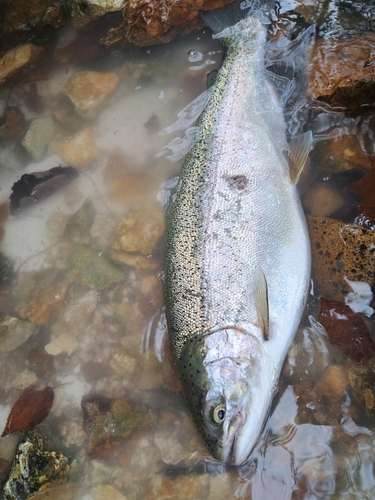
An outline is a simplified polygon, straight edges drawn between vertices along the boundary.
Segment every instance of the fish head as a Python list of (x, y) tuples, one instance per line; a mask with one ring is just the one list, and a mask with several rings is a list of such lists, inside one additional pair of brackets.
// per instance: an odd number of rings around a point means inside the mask
[(185, 396), (195, 424), (212, 455), (218, 460), (236, 465), (240, 465), (246, 461), (258, 439), (265, 421), (275, 389), (276, 378), (272, 362), (254, 332), (253, 333), (234, 327), (227, 327), (202, 335), (196, 335), (186, 342), (180, 358), (180, 374)]

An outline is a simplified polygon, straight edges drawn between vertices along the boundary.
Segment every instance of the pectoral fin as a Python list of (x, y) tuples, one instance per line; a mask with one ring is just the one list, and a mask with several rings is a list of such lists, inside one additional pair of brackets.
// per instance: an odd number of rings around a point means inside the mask
[(312, 145), (313, 139), (312, 131), (308, 131), (294, 138), (289, 142), (290, 164), (290, 176), (293, 184), (296, 184), (304, 167)]
[(264, 274), (260, 266), (256, 271), (253, 278), (252, 287), (254, 301), (257, 313), (259, 327), (262, 329), (264, 337), (267, 341), (269, 338), (269, 316), (268, 295), (268, 291), (267, 282)]

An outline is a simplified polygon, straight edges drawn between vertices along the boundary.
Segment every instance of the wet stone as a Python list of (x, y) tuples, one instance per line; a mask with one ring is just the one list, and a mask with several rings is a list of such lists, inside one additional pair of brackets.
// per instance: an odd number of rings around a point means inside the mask
[(94, 119), (99, 110), (102, 108), (119, 83), (119, 77), (113, 73), (102, 73), (91, 71), (79, 72), (70, 77), (66, 83), (64, 88), (65, 92), (75, 106), (76, 112), (85, 119), (89, 120)]
[(78, 243), (82, 244), (86, 244), (90, 243), (91, 237), (90, 233), (90, 229), (94, 221), (95, 217), (95, 213), (93, 205), (91, 199), (85, 201), (80, 209), (73, 215), (67, 220), (65, 230), (65, 236), (70, 239)]
[(14, 37), (29, 37), (33, 34), (40, 32), (44, 29), (48, 28), (52, 29), (60, 27), (64, 24), (64, 18), (62, 5), (60, 1), (56, 0), (18, 0), (15, 2), (10, 2), (5, 16), (2, 29), (6, 35)]
[[(43, 437), (34, 430), (25, 434), (17, 449), (9, 476), (3, 490), (3, 496), (4, 500), (27, 500), (33, 498), (35, 494), (47, 493), (47, 490), (53, 496), (54, 487), (58, 484), (54, 482), (65, 480), (67, 474), (70, 468), (70, 460), (60, 453), (52, 451), (46, 451)], [(14, 496), (14, 492), (18, 492), (18, 496)]]
[(186, 0), (183, 2), (169, 2), (167, 9), (164, 1), (154, 0), (151, 5), (149, 2), (140, 2), (134, 0), (126, 2), (124, 10), (124, 21), (122, 26), (116, 29), (111, 31), (107, 37), (107, 41), (113, 40), (117, 42), (119, 38), (124, 37), (129, 41), (138, 45), (149, 45), (166, 42), (171, 40), (178, 34), (186, 34), (197, 28), (202, 27), (202, 23), (199, 17), (199, 10), (212, 10), (223, 7), (234, 0)]
[(147, 256), (152, 253), (164, 232), (165, 228), (165, 220), (164, 213), (159, 209), (152, 205), (146, 205), (140, 210), (122, 218), (117, 227), (113, 245), (113, 249), (117, 251), (132, 252), (139, 252)]
[(316, 295), (322, 295), (328, 299), (343, 301), (343, 295), (352, 291), (344, 278), (353, 281), (363, 281), (372, 286), (374, 279), (375, 257), (375, 233), (367, 229), (325, 217), (317, 217), (307, 216), (312, 252), (312, 274), (314, 281), (314, 290)]
[(17, 375), (13, 381), (12, 385), (14, 389), (23, 390), (27, 389), (29, 387), (37, 383), (38, 379), (35, 373), (30, 370), (26, 368)]
[(311, 188), (304, 194), (302, 198), (302, 202), (304, 206), (312, 216), (326, 216), (342, 207), (344, 204), (344, 200), (339, 193), (329, 188), (322, 186), (319, 187)]
[(94, 500), (100, 500), (104, 499), (109, 500), (127, 500), (127, 497), (123, 495), (120, 491), (109, 485), (99, 485), (91, 489), (91, 496), (92, 494)]
[(64, 318), (69, 327), (69, 331), (77, 334), (82, 332), (86, 328), (89, 323), (89, 319), (91, 315), (94, 311), (98, 304), (99, 298), (99, 294), (96, 290), (92, 290), (85, 294), (81, 296), (78, 300), (74, 297), (67, 307), (64, 316)]
[(57, 356), (63, 352), (66, 352), (69, 357), (76, 349), (79, 345), (74, 335), (70, 332), (66, 332), (61, 334), (45, 346), (45, 349), (47, 353), (53, 356)]
[(68, 284), (65, 281), (52, 285), (46, 289), (38, 292), (32, 301), (21, 309), (20, 312), (21, 317), (29, 319), (32, 323), (36, 323), (38, 325), (43, 325), (48, 322), (52, 314), (59, 310), (64, 305), (65, 297), (68, 288)]
[(0, 137), (4, 137), (8, 139), (19, 139), (24, 133), (26, 125), (24, 116), (21, 111), (17, 108), (9, 106), (5, 109), (3, 117), (0, 117)]
[(154, 270), (159, 268), (160, 264), (155, 260), (149, 256), (147, 257), (143, 255), (138, 253), (124, 252), (120, 252), (113, 250), (109, 252), (110, 258), (117, 264), (136, 268), (137, 269)]
[(312, 98), (318, 102), (323, 102), (334, 107), (341, 107), (353, 111), (360, 111), (363, 107), (367, 108), (375, 106), (375, 59), (373, 53), (373, 48), (375, 41), (375, 35), (371, 33), (363, 33), (359, 35), (340, 39), (336, 37), (321, 38), (315, 42), (311, 55), (308, 92)]
[(5, 84), (15, 75), (21, 70), (33, 63), (40, 55), (43, 51), (43, 48), (32, 44), (26, 44), (17, 47), (6, 53), (0, 60), (0, 86)]
[(0, 352), (11, 352), (28, 340), (30, 336), (38, 332), (38, 326), (27, 321), (23, 321), (14, 317), (7, 316), (0, 319)]
[(101, 154), (96, 144), (93, 131), (89, 128), (84, 128), (78, 132), (70, 139), (59, 144), (58, 148), (58, 152), (60, 155), (67, 163), (72, 165), (77, 168), (82, 168), (89, 165), (91, 163)]
[(142, 406), (133, 404), (121, 399), (110, 399), (103, 397), (94, 395), (83, 398), (82, 403), (82, 407), (84, 418), (84, 428), (88, 436), (87, 452), (92, 457), (97, 457), (104, 456), (111, 452), (114, 445), (123, 443), (134, 431), (149, 428), (155, 420), (155, 416), (149, 410)]
[(78, 27), (86, 24), (99, 18), (107, 13), (117, 11), (123, 8), (126, 0), (85, 0), (84, 4), (81, 0), (66, 0), (65, 4), (72, 18), (73, 24)]
[(375, 421), (375, 356), (371, 356), (366, 362), (361, 364), (350, 360), (347, 363), (347, 375), (355, 397), (359, 400), (362, 406), (364, 406), (367, 416), (373, 421)]
[(0, 286), (10, 278), (12, 267), (12, 261), (8, 258), (2, 253), (0, 251)]
[(45, 153), (47, 146), (54, 136), (55, 132), (54, 121), (51, 116), (42, 117), (34, 119), (30, 124), (25, 136), (22, 141), (23, 146), (27, 152), (34, 160), (38, 161), (42, 159)]
[(102, 247), (109, 247), (113, 240), (115, 228), (115, 222), (112, 220), (101, 214), (96, 214), (94, 222), (90, 229), (90, 233), (93, 239), (97, 241), (98, 244)]
[(110, 186), (107, 193), (110, 200), (120, 203), (124, 205), (139, 206), (147, 201), (155, 199), (159, 188), (159, 184), (155, 178), (145, 173), (132, 173), (114, 181)]
[(135, 370), (137, 362), (136, 358), (130, 356), (128, 351), (125, 347), (118, 346), (113, 349), (111, 358), (110, 365), (114, 372), (120, 375), (132, 374)]
[(87, 286), (96, 290), (101, 290), (110, 287), (124, 279), (123, 273), (106, 257), (100, 253), (88, 247), (78, 246), (69, 256), (66, 264), (68, 272), (68, 277), (70, 281), (76, 282), (84, 286)]

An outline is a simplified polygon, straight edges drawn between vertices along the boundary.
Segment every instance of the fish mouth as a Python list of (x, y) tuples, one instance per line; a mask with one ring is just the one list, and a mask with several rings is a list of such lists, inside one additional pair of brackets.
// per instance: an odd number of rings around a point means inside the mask
[(240, 411), (236, 415), (231, 421), (228, 428), (228, 432), (225, 438), (225, 447), (223, 447), (223, 452), (220, 458), (222, 461), (228, 463), (232, 465), (240, 465), (236, 460), (236, 443), (237, 437), (244, 420), (243, 416)]

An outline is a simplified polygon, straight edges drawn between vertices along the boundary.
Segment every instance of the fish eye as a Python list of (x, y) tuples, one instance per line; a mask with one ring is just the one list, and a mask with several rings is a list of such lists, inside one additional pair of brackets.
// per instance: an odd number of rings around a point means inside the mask
[(218, 425), (222, 424), (224, 422), (225, 416), (225, 412), (226, 414), (225, 407), (222, 405), (220, 404), (215, 407), (214, 407), (212, 415), (214, 423)]

